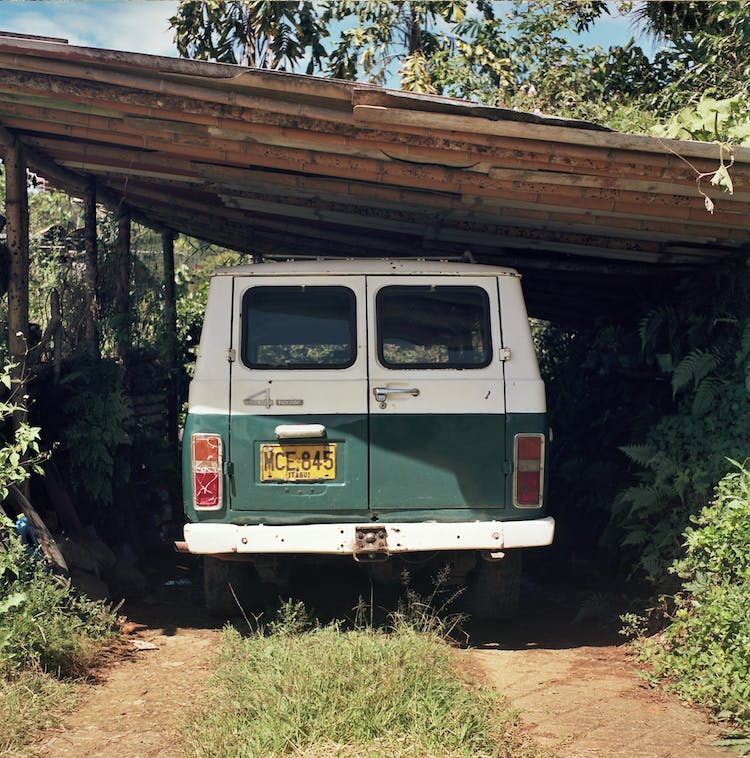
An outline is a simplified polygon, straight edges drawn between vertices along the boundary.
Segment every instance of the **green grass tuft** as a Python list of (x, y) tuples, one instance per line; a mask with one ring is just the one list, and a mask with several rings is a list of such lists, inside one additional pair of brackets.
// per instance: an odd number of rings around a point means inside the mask
[(271, 628), (243, 638), (234, 628), (225, 629), (217, 658), (217, 669), (201, 705), (184, 729), (190, 755), (218, 757), (295, 755), (312, 756), (520, 756), (537, 754), (520, 737), (514, 715), (501, 707), (501, 697), (460, 675), (452, 649), (437, 635), (414, 630), (402, 624), (394, 631), (364, 630), (344, 631), (337, 625), (300, 627), (304, 614), (300, 606), (293, 606), (292, 623), (276, 622)]
[(63, 715), (75, 705), (76, 701), (74, 686), (71, 682), (64, 682), (48, 674), (26, 671), (11, 680), (0, 679), (0, 755), (12, 755), (22, 753), (21, 748), (41, 730), (58, 726)]
[(104, 603), (90, 601), (76, 594), (68, 581), (50, 573), (42, 557), (30, 555), (21, 544), (7, 519), (0, 517), (0, 755), (17, 751), (41, 729), (54, 725), (71, 706), (75, 698), (72, 680), (86, 676), (103, 644), (116, 634), (116, 618)]

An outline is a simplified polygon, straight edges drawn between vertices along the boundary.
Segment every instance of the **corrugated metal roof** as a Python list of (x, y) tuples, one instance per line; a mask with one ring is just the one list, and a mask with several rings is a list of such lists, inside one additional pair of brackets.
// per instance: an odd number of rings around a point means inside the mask
[(30, 164), (54, 184), (80, 194), (90, 176), (96, 179), (100, 200), (110, 205), (125, 203), (142, 222), (258, 254), (375, 257), (454, 257), (469, 251), (477, 261), (514, 267), (525, 276), (530, 308), (536, 315), (574, 314), (630, 300), (646, 287), (661, 286), (677, 273), (750, 252), (750, 149), (736, 149), (733, 168), (734, 196), (715, 190), (704, 177), (700, 188), (715, 201), (715, 213), (708, 213), (695, 179), (719, 166), (719, 146), (616, 133), (596, 125), (488, 107), (447, 98), (415, 95), (362, 84), (225, 65), (72, 46), (56, 41), (0, 35), (0, 125), (26, 145)]

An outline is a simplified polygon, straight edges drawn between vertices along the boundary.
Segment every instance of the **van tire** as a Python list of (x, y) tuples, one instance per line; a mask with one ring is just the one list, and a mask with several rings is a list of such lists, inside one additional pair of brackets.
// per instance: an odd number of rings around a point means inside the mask
[(234, 595), (241, 600), (246, 596), (253, 577), (253, 568), (251, 564), (242, 562), (222, 560), (211, 556), (205, 556), (203, 573), (205, 606), (211, 615), (220, 616), (232, 616), (240, 613), (240, 608)]
[(521, 578), (521, 550), (508, 550), (501, 561), (489, 561), (479, 558), (477, 567), (469, 579), (466, 595), (466, 611), (474, 618), (485, 620), (497, 620), (510, 619), (516, 615), (519, 607)]

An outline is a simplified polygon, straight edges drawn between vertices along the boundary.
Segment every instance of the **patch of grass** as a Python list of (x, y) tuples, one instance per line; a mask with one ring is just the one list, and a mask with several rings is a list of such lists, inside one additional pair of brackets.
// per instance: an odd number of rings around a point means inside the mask
[(309, 756), (529, 756), (538, 754), (521, 736), (515, 716), (503, 707), (499, 695), (466, 678), (458, 669), (452, 649), (437, 634), (415, 630), (400, 622), (392, 632), (371, 629), (344, 631), (336, 624), (325, 626), (307, 625), (302, 606), (287, 604), (286, 618), (244, 638), (233, 628), (225, 629), (216, 662), (217, 668), (200, 708), (192, 714), (185, 730), (188, 754), (217, 757), (298, 755)]
[(0, 675), (11, 678), (23, 670), (41, 670), (59, 677), (78, 677), (86, 674), (102, 643), (115, 634), (116, 620), (109, 607), (100, 602), (93, 602), (75, 593), (68, 580), (50, 573), (44, 560), (28, 552), (20, 542), (6, 520), (5, 525), (0, 524), (3, 539), (0, 543)]
[(72, 683), (62, 681), (48, 674), (37, 672), (25, 671), (12, 680), (0, 679), (0, 755), (20, 754), (22, 747), (41, 730), (58, 726), (63, 715), (73, 707), (76, 701), (75, 689)]
[(74, 700), (73, 680), (87, 675), (103, 644), (116, 634), (116, 618), (104, 603), (90, 601), (76, 594), (68, 581), (51, 573), (42, 558), (27, 551), (17, 537), (8, 519), (2, 516), (0, 520), (0, 755), (17, 751), (41, 729), (55, 724)]

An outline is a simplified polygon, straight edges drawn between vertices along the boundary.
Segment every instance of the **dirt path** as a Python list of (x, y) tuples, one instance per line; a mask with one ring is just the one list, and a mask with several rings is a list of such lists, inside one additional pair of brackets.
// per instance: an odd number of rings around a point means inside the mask
[(471, 650), (470, 656), (485, 670), (491, 683), (508, 697), (520, 714), (522, 721), (537, 742), (562, 758), (608, 758), (616, 756), (646, 758), (701, 758), (711, 756), (728, 756), (725, 751), (712, 745), (719, 737), (717, 730), (707, 722), (701, 713), (650, 687), (637, 676), (622, 647), (612, 646), (597, 647), (583, 646), (566, 649)]
[[(647, 758), (684, 758), (729, 755), (713, 745), (719, 732), (698, 712), (642, 682), (616, 637), (599, 638), (571, 625), (564, 609), (532, 597), (519, 623), (472, 628), (472, 649), (458, 653), (513, 703), (534, 740), (560, 758), (602, 758), (612, 756)], [(67, 718), (63, 728), (45, 735), (35, 748), (40, 755), (50, 758), (126, 755), (132, 758), (181, 755), (178, 726), (186, 709), (199, 701), (209, 670), (210, 651), (220, 637), (216, 622), (202, 612), (196, 586), (162, 591), (158, 601), (130, 609), (129, 651), (123, 659), (102, 673), (101, 682), (89, 687), (79, 708)], [(152, 649), (136, 650), (131, 641), (141, 645)]]
[[(66, 719), (63, 728), (49, 734), (37, 745), (38, 754), (47, 758), (79, 758), (83, 756), (126, 756), (130, 758), (171, 757), (181, 756), (179, 727), (187, 708), (200, 700), (202, 689), (210, 672), (209, 663), (211, 649), (218, 643), (220, 633), (214, 622), (185, 609), (200, 601), (196, 593), (182, 593), (181, 599), (161, 598), (158, 603), (136, 608), (126, 624), (127, 638), (119, 661), (101, 671), (101, 681), (88, 687), (77, 710)], [(173, 619), (180, 619), (179, 625), (174, 625)]]

